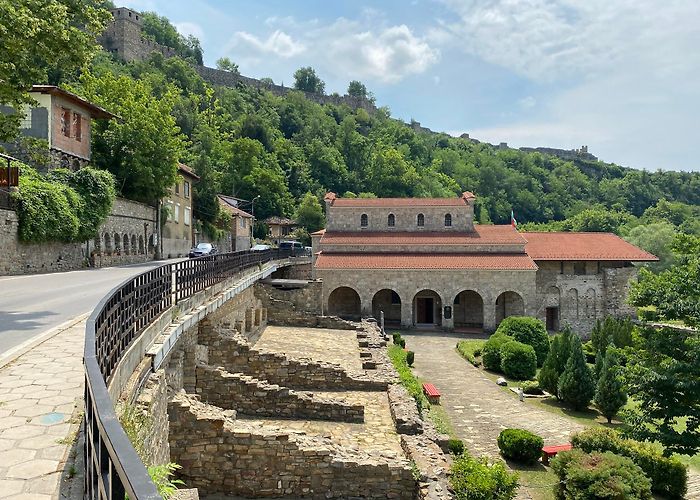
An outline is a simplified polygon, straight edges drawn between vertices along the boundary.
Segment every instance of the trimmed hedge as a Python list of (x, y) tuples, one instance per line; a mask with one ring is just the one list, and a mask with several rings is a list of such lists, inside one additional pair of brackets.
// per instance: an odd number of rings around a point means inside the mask
[(507, 335), (522, 343), (532, 346), (537, 356), (537, 367), (542, 366), (549, 352), (550, 345), (549, 336), (547, 332), (545, 324), (540, 320), (535, 318), (523, 316), (511, 316), (504, 319), (499, 325), (496, 334), (500, 334)]
[(630, 458), (634, 463), (638, 465), (651, 480), (652, 490), (669, 498), (683, 498), (687, 490), (687, 467), (676, 458), (663, 456), (660, 449), (651, 443), (643, 442), (622, 438), (618, 432), (607, 428), (589, 428), (572, 436), (571, 442), (574, 447), (589, 453), (595, 451), (602, 452), (607, 451)]
[(473, 366), (478, 367), (481, 365), (481, 361), (477, 358), (482, 355), (482, 352), (485, 341), (467, 340), (469, 341), (459, 341), (456, 346), (457, 350), (461, 356), (471, 363)]
[(640, 467), (627, 457), (623, 457), (609, 452), (588, 454), (576, 449), (559, 453), (551, 462), (552, 469), (560, 479), (555, 487), (557, 499), (566, 500), (635, 499), (651, 499), (651, 489), (649, 480)]
[(515, 339), (506, 335), (496, 333), (491, 335), (484, 345), (482, 352), (482, 360), (484, 367), (491, 370), (501, 372), (501, 348), (504, 344)]
[(415, 399), (418, 410), (421, 415), (424, 408), (428, 408), (429, 404), (427, 399), (423, 392), (421, 384), (413, 374), (406, 361), (407, 353), (398, 345), (393, 345), (388, 348), (387, 353), (391, 361), (398, 373), (401, 384), (406, 388), (409, 394)]
[(514, 499), (518, 485), (518, 478), (516, 474), (508, 472), (503, 464), (499, 462), (489, 464), (486, 458), (476, 459), (464, 453), (462, 456), (455, 459), (451, 468), (450, 482), (457, 499), (464, 500), (509, 500)]
[(504, 429), (499, 435), (497, 441), (500, 450), (503, 456), (518, 462), (528, 464), (535, 463), (541, 456), (544, 443), (543, 439), (539, 436), (524, 429)]
[(462, 440), (452, 438), (448, 440), (447, 447), (450, 453), (457, 456), (461, 456), (464, 452), (464, 444)]
[(511, 341), (503, 344), (500, 350), (501, 364), (501, 371), (508, 377), (518, 380), (528, 380), (535, 377), (537, 368), (537, 359), (535, 351), (532, 346), (516, 341)]

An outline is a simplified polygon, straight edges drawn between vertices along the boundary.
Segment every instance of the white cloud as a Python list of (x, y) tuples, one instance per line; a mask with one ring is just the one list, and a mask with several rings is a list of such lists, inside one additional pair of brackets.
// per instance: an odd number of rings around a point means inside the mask
[(536, 99), (532, 96), (528, 96), (523, 98), (518, 101), (519, 106), (523, 109), (529, 109), (534, 107), (537, 103)]
[(183, 22), (179, 23), (174, 23), (175, 27), (180, 34), (186, 37), (190, 35), (194, 36), (200, 40), (200, 42), (204, 42), (205, 38), (204, 35), (204, 31), (200, 25), (195, 23), (189, 22)]
[(248, 32), (236, 32), (229, 47), (251, 56), (272, 55), (284, 58), (290, 58), (306, 51), (306, 46), (286, 33), (280, 30), (276, 30), (264, 40)]

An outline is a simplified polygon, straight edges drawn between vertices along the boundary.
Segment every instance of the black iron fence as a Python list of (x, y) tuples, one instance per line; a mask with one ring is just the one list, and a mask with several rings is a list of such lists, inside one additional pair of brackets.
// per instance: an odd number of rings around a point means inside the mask
[(127, 494), (130, 500), (156, 499), (160, 497), (144, 466), (129, 440), (118, 419), (107, 389), (115, 368), (130, 345), (153, 321), (170, 307), (204, 289), (232, 277), (246, 269), (265, 262), (308, 254), (304, 252), (293, 254), (292, 250), (269, 249), (262, 251), (246, 251), (209, 256), (164, 265), (138, 275), (122, 283), (103, 298), (86, 323), (84, 358), (85, 372), (85, 497), (90, 499), (123, 500)]

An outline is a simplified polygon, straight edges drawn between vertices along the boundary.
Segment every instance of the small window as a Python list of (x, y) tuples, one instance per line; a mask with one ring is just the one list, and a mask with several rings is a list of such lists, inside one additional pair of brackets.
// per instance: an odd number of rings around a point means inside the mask
[(574, 265), (574, 274), (577, 275), (585, 275), (586, 273), (586, 266), (585, 262), (575, 262)]
[(564, 275), (564, 263), (562, 260), (560, 263), (560, 274)]
[(168, 201), (168, 220), (173, 221), (175, 220), (175, 207), (173, 202), (172, 201)]
[(180, 217), (179, 218), (180, 212), (180, 204), (178, 203), (176, 203), (174, 209), (174, 221), (177, 223), (179, 223)]
[(240, 227), (242, 228), (246, 228), (247, 223), (245, 217), (240, 217)]
[(420, 213), (422, 214), (418, 214), (417, 219), (417, 226), (422, 227), (425, 225), (425, 221), (424, 214)]
[(445, 227), (451, 227), (452, 225), (452, 218), (451, 214), (447, 213), (449, 214), (445, 214), (444, 223)]
[(190, 184), (188, 181), (184, 181), (183, 186), (184, 196), (187, 198), (191, 197), (190, 196)]
[(77, 141), (82, 141), (82, 119), (81, 115), (77, 113), (73, 113), (73, 124), (74, 136)]
[(178, 182), (176, 182), (175, 187), (175, 194), (179, 194), (180, 190), (180, 183)]
[(66, 137), (70, 137), (70, 128), (71, 112), (64, 108), (62, 108), (61, 119), (61, 131), (62, 135)]
[(185, 207), (184, 210), (184, 224), (189, 226), (191, 222), (191, 210), (189, 207)]
[(388, 218), (388, 222), (387, 222), (389, 227), (394, 227), (395, 225), (395, 218), (394, 214), (389, 214)]
[(361, 217), (361, 227), (367, 227), (368, 225), (368, 218), (367, 214), (362, 214)]

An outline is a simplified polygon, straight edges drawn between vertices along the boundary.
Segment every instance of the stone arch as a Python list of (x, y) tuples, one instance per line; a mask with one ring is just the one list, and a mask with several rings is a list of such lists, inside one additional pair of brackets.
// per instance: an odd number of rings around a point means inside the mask
[(129, 254), (129, 237), (125, 232), (122, 237), (122, 249), (124, 254), (127, 255)]
[(108, 233), (104, 233), (103, 237), (104, 239), (104, 249), (105, 253), (110, 254), (111, 254), (113, 250), (112, 241), (111, 235)]
[(116, 231), (113, 235), (114, 245), (114, 249), (115, 253), (120, 253), (122, 248), (122, 242), (121, 237), (118, 232), (117, 234)]
[(578, 290), (572, 287), (567, 293), (567, 315), (569, 319), (577, 319), (579, 316), (579, 297)]
[(384, 312), (385, 323), (401, 323), (401, 314), (402, 302), (398, 293), (392, 289), (383, 289), (376, 292), (372, 298), (372, 311), (373, 317), (379, 320), (381, 311)]
[(392, 213), (390, 213), (387, 218), (387, 226), (390, 227), (395, 227), (396, 221), (395, 215)]
[(361, 314), (361, 301), (359, 293), (352, 288), (345, 286), (340, 286), (332, 291), (329, 295), (328, 300), (328, 314), (337, 316), (348, 319), (360, 320)]
[(431, 289), (422, 289), (415, 294), (413, 298), (413, 321), (414, 325), (436, 325), (438, 326), (442, 324), (442, 299), (439, 293)]
[(130, 248), (132, 254), (138, 254), (137, 239), (136, 235), (131, 235)]
[(451, 227), (452, 225), (452, 216), (450, 213), (446, 213), (444, 217), (444, 226), (447, 227)]
[(100, 254), (102, 250), (102, 238), (98, 235), (94, 237), (93, 242), (94, 247), (93, 249), (93, 253), (96, 254)]
[(417, 226), (420, 227), (424, 227), (425, 223), (425, 218), (424, 214), (420, 213), (417, 216)]
[(524, 302), (523, 298), (519, 293), (512, 291), (505, 291), (498, 295), (496, 302), (496, 327), (504, 319), (510, 316), (524, 316)]
[(597, 299), (597, 294), (595, 289), (589, 288), (586, 292), (585, 303), (586, 313), (586, 317), (590, 319), (597, 319), (597, 309), (596, 305)]
[(140, 254), (145, 254), (144, 239), (143, 235), (139, 235), (138, 240), (139, 255)]
[(455, 295), (453, 302), (453, 309), (454, 327), (483, 328), (484, 320), (484, 304), (483, 297), (477, 292), (473, 290), (463, 290)]

